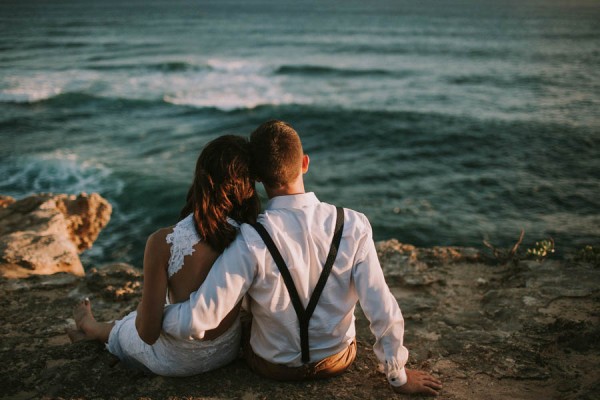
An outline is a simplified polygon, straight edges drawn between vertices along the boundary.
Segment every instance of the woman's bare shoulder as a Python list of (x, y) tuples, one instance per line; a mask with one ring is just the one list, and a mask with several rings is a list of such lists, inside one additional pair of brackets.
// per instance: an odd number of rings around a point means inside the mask
[(166, 239), (169, 234), (173, 232), (173, 227), (167, 227), (165, 228), (161, 228), (149, 235), (146, 246), (146, 253), (150, 252), (152, 256), (157, 257), (164, 258), (168, 260), (170, 253), (170, 245), (168, 244)]
[(161, 228), (149, 235), (149, 239), (153, 237), (153, 240), (162, 240), (166, 241), (166, 236), (171, 233), (173, 232), (174, 226), (169, 226), (171, 227), (167, 227)]

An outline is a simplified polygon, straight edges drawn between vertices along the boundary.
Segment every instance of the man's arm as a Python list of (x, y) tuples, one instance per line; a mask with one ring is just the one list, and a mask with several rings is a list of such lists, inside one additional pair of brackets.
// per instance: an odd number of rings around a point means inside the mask
[(240, 232), (234, 241), (215, 262), (205, 280), (198, 290), (192, 293), (188, 301), (167, 306), (164, 311), (163, 326), (163, 331), (172, 336), (183, 339), (202, 339), (206, 331), (216, 328), (241, 299), (250, 286), (256, 273), (256, 259)]
[(368, 220), (364, 216), (365, 228), (365, 235), (359, 245), (359, 252), (353, 270), (354, 281), (361, 307), (370, 323), (370, 328), (376, 339), (374, 346), (374, 351), (380, 362), (384, 365), (384, 369), (389, 382), (395, 391), (403, 393), (412, 393), (437, 394), (437, 390), (441, 389), (441, 383), (436, 379), (423, 372), (406, 370), (405, 365), (408, 359), (408, 350), (403, 346), (404, 326), (404, 320), (396, 300), (390, 291), (385, 281), (382, 269), (379, 262), (372, 236), (372, 231)]

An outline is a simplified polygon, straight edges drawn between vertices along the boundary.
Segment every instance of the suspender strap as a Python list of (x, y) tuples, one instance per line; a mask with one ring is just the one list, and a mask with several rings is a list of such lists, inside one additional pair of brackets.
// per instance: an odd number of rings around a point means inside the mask
[(292, 278), (286, 264), (271, 237), (262, 224), (258, 223), (252, 225), (263, 239), (277, 266), (283, 279), (289, 294), (295, 311), (299, 320), (302, 360), (305, 364), (310, 362), (308, 333), (309, 327), (309, 321), (316, 307), (318, 300), (321, 295), (336, 258), (342, 236), (344, 221), (344, 210), (340, 207), (336, 207), (337, 214), (333, 238), (329, 252), (324, 266), (318, 281), (310, 298), (306, 310), (303, 306)]

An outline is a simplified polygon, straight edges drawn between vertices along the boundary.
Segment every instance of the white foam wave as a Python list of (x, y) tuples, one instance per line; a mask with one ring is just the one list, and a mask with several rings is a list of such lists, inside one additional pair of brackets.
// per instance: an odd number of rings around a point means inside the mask
[(110, 193), (115, 196), (123, 192), (124, 182), (114, 177), (111, 170), (97, 161), (91, 160), (82, 160), (78, 155), (57, 151), (52, 153), (25, 157), (0, 163), (0, 176), (6, 177), (0, 181), (0, 192), (18, 198), (36, 193), (46, 192), (75, 194), (83, 192), (89, 192)]
[(212, 59), (207, 61), (208, 69), (197, 71), (187, 71), (175, 74), (153, 73), (128, 78), (117, 90), (121, 96), (139, 96), (156, 98), (157, 93), (160, 99), (170, 104), (190, 106), (204, 108), (215, 108), (225, 111), (229, 111), (237, 109), (251, 109), (261, 105), (277, 105), (297, 103), (304, 101), (286, 90), (281, 78), (273, 76), (274, 68), (258, 63), (242, 60), (230, 60)]
[(230, 73), (241, 75), (258, 74), (266, 75), (275, 72), (275, 68), (271, 66), (261, 63), (248, 60), (234, 59), (220, 59), (214, 58), (209, 60), (205, 63), (209, 68), (215, 71)]
[(0, 102), (23, 103), (30, 103), (54, 97), (62, 92), (61, 88), (57, 87), (52, 87), (50, 84), (45, 86), (41, 86), (29, 89), (24, 87), (11, 88), (0, 92)]
[(171, 95), (165, 95), (163, 98), (164, 101), (171, 104), (197, 107), (202, 108), (216, 108), (225, 111), (230, 111), (238, 109), (252, 109), (262, 105), (280, 105), (296, 103), (292, 95), (283, 93), (278, 88), (254, 82), (254, 85), (240, 85), (240, 87), (234, 87), (230, 84), (228, 88), (213, 87), (208, 89), (205, 85), (201, 90), (194, 90), (194, 88), (184, 88)]
[(285, 78), (274, 74), (275, 66), (252, 61), (236, 59), (218, 59), (200, 60), (186, 59), (186, 63), (197, 65), (206, 65), (208, 68), (173, 71), (150, 70), (144, 71), (137, 69), (91, 71), (87, 70), (70, 70), (16, 74), (0, 82), (0, 102), (30, 103), (51, 98), (64, 93), (83, 93), (92, 96), (138, 100), (161, 100), (172, 104), (208, 108), (215, 108), (227, 111), (238, 109), (250, 109), (262, 105), (306, 104), (307, 100), (297, 93), (292, 94), (286, 86)]
[(61, 71), (37, 72), (18, 74), (7, 77), (0, 84), (0, 102), (25, 103), (31, 103), (52, 98), (63, 93), (71, 92), (84, 91), (90, 88), (91, 84), (98, 78), (96, 73), (78, 70), (70, 70), (66, 71)]

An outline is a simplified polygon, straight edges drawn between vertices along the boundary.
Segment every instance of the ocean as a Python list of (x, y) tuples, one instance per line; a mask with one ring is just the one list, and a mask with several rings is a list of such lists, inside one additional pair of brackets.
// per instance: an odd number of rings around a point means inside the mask
[(120, 260), (141, 266), (145, 238), (156, 229), (176, 223), (199, 151), (207, 142), (222, 134), (246, 135), (269, 118), (286, 120), (298, 130), (312, 162), (305, 185), (323, 201), (362, 211), (371, 220), (375, 241), (392, 238), (420, 246), (448, 245), (481, 246), (483, 238), (499, 246), (510, 246), (525, 229), (524, 247), (552, 236), (559, 257), (586, 244), (600, 244), (600, 1), (590, 0), (337, 1), (329, 0), (115, 1), (63, 0), (51, 1), (5, 0), (0, 3), (0, 194), (22, 197), (37, 192), (98, 192), (114, 205), (112, 220), (82, 259), (87, 267)]

